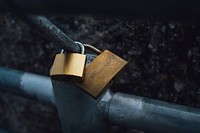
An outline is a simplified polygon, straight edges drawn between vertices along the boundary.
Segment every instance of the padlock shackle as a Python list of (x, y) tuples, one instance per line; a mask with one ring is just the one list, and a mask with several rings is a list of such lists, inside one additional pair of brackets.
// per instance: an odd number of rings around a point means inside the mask
[(82, 44), (87, 48), (88, 48), (93, 51), (97, 54), (101, 54), (102, 52), (102, 51), (95, 47), (89, 44)]
[(79, 44), (77, 45), (79, 46), (81, 50), (81, 54), (85, 54), (85, 47), (81, 42), (75, 41), (74, 42), (75, 44)]

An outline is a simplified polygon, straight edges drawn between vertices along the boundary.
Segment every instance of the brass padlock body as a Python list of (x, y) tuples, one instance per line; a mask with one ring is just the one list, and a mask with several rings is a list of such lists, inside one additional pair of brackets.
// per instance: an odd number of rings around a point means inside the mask
[(128, 62), (119, 57), (111, 52), (107, 50), (105, 50), (90, 64), (85, 68), (85, 77), (83, 82), (81, 83), (76, 84), (91, 95), (96, 98), (103, 92), (111, 80), (125, 67)]
[(84, 78), (84, 70), (86, 58), (86, 55), (75, 53), (63, 54), (65, 53), (61, 53), (56, 55), (53, 65), (51, 69), (50, 76), (55, 80), (64, 81), (70, 79), (72, 79), (78, 82), (83, 80)]

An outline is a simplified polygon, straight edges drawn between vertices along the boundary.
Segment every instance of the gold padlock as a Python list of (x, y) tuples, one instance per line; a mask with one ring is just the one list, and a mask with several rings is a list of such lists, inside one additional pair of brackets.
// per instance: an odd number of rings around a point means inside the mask
[(81, 83), (76, 84), (91, 95), (96, 98), (103, 92), (113, 78), (126, 66), (128, 62), (119, 57), (111, 52), (107, 50), (104, 51), (85, 68), (85, 78), (83, 82)]
[(83, 81), (84, 77), (84, 71), (86, 59), (86, 55), (84, 55), (84, 51), (85, 51), (84, 47), (81, 43), (75, 42), (80, 45), (82, 50), (81, 49), (81, 54), (77, 53), (69, 53), (67, 54), (62, 51), (61, 53), (56, 55), (53, 65), (50, 72), (50, 75), (52, 79), (60, 81), (65, 81), (71, 79), (75, 81), (79, 82)]

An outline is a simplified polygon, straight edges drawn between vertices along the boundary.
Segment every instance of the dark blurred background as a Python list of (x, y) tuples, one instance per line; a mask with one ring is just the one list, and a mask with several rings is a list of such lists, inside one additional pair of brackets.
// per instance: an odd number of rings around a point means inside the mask
[[(129, 62), (129, 66), (119, 78), (112, 86), (112, 91), (118, 91), (146, 97), (194, 107), (200, 107), (200, 31), (200, 24), (197, 22), (177, 22), (169, 21), (147, 20), (135, 20), (118, 19), (114, 18), (110, 19), (98, 19), (93, 17), (65, 16), (46, 16), (74, 40), (77, 40), (82, 42), (91, 44), (102, 50), (108, 49), (125, 59)], [(60, 52), (58, 45), (46, 39), (45, 36), (38, 31), (33, 27), (31, 27), (14, 15), (9, 13), (0, 12), (0, 66), (36, 73), (48, 76), (55, 54)], [(18, 133), (61, 133), (61, 128), (57, 112), (55, 108), (49, 106), (0, 91), (0, 128), (6, 129)]]

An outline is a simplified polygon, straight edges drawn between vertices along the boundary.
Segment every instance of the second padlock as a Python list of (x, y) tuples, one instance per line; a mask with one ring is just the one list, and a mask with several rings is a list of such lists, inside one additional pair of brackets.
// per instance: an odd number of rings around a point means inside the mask
[(68, 53), (66, 54), (62, 49), (61, 53), (56, 55), (53, 65), (50, 72), (50, 75), (53, 80), (64, 81), (70, 80), (71, 79), (77, 82), (80, 82), (84, 80), (84, 71), (86, 59), (86, 55), (84, 55), (85, 50), (84, 45), (78, 42), (76, 42), (81, 48), (81, 54), (79, 53)]

